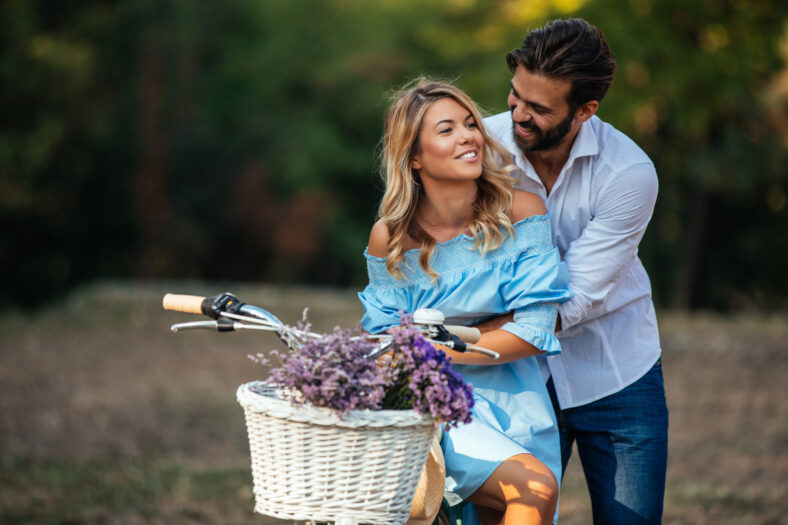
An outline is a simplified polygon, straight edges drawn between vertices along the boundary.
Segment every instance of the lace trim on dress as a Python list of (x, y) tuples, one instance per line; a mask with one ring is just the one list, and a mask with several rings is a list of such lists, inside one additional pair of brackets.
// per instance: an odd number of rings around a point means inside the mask
[(550, 302), (552, 303), (537, 303), (531, 304), (524, 308), (518, 311), (515, 317), (515, 323), (522, 319), (527, 319), (527, 324), (536, 330), (546, 333), (551, 334), (555, 331), (556, 316), (558, 303)]

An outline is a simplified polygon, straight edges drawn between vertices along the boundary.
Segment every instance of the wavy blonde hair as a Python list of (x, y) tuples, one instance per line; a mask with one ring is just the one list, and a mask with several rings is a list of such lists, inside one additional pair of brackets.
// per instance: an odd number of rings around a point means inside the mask
[(509, 216), (512, 208), (514, 178), (508, 176), (513, 167), (504, 161), (510, 158), (509, 153), (486, 133), (478, 107), (464, 92), (451, 84), (419, 77), (408, 83), (392, 96), (393, 101), (386, 116), (381, 147), (381, 175), (385, 182), (385, 191), (379, 207), (378, 215), (389, 231), (386, 266), (390, 274), (403, 279), (403, 274), (399, 267), (404, 259), (406, 235), (408, 235), (421, 244), (419, 264), (434, 280), (438, 275), (430, 266), (429, 261), (437, 241), (423, 229), (415, 218), (424, 191), (418, 173), (411, 168), (412, 157), (420, 150), (419, 136), (427, 109), (436, 101), (445, 98), (452, 98), (471, 113), (482, 135), (484, 146), (481, 177), (477, 179), (478, 189), (470, 229), (476, 248), (482, 253), (497, 248), (506, 237), (514, 232)]

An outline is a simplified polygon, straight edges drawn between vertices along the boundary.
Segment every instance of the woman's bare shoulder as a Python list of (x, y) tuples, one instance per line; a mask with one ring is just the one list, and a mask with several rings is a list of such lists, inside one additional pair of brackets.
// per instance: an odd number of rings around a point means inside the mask
[(375, 257), (385, 258), (388, 254), (388, 244), (390, 237), (390, 235), (387, 227), (382, 220), (378, 220), (372, 227), (369, 239), (367, 251), (368, 254)]
[(541, 197), (534, 193), (514, 189), (513, 196), (511, 219), (514, 223), (534, 215), (543, 215), (547, 213), (546, 207)]

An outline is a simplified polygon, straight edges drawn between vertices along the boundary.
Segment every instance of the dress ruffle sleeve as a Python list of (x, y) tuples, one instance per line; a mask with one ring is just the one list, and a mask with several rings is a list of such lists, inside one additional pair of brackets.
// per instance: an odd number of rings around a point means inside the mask
[(528, 248), (513, 262), (514, 266), (511, 279), (501, 285), (501, 291), (507, 310), (515, 312), (513, 322), (506, 323), (502, 328), (528, 342), (549, 355), (561, 353), (561, 346), (554, 333), (558, 304), (571, 298), (572, 294), (568, 287), (568, 274), (557, 250), (552, 244), (548, 222), (542, 222), (539, 228), (531, 228), (528, 240)]
[(365, 311), (361, 324), (363, 329), (372, 334), (383, 332), (389, 328), (400, 325), (401, 314), (410, 311), (407, 296), (404, 288), (391, 285), (393, 277), (389, 276), (385, 266), (385, 260), (365, 254), (367, 261), (367, 266), (370, 282), (358, 295), (360, 301)]

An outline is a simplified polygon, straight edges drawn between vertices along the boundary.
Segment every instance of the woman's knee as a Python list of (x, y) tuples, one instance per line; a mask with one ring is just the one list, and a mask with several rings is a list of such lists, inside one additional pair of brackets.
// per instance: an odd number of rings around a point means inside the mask
[(531, 482), (539, 485), (534, 489), (540, 493), (541, 505), (539, 505), (541, 514), (547, 518), (552, 518), (556, 510), (559, 498), (559, 484), (554, 474), (547, 468), (543, 478), (536, 482)]
[[(512, 475), (510, 479), (514, 480), (514, 489), (511, 493), (512, 498), (507, 498), (507, 505), (516, 504), (522, 504), (535, 509), (542, 517), (545, 523), (550, 523), (557, 507), (559, 492), (559, 484), (553, 472), (534, 456), (524, 454), (510, 459), (515, 462), (510, 470)], [(515, 474), (519, 471), (520, 475)]]
[(551, 520), (558, 502), (559, 486), (556, 478), (552, 471), (533, 455), (527, 454), (523, 454), (511, 457), (500, 465), (470, 501), (503, 511), (511, 505), (522, 505), (536, 509), (543, 516)]

